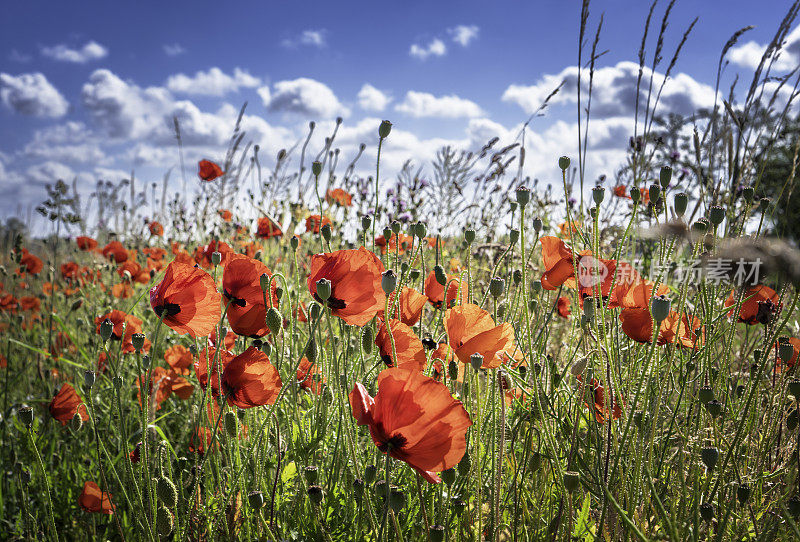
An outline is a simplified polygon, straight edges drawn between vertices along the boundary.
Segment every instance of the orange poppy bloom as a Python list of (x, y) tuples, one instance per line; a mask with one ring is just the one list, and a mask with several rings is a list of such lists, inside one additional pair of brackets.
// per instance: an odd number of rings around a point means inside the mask
[(559, 226), (560, 232), (562, 236), (570, 238), (572, 237), (572, 233), (577, 233), (579, 230), (579, 226), (573, 221), (569, 226), (566, 222), (560, 223)]
[[(272, 275), (271, 271), (262, 262), (240, 254), (231, 254), (223, 274), (223, 293), (227, 307), (227, 317), (233, 331), (239, 335), (255, 338), (264, 336), (267, 332), (265, 297), (260, 284), (260, 276), (265, 275)], [(277, 284), (273, 282), (271, 297), (272, 306), (277, 305), (278, 300), (275, 291)]]
[(224, 390), (229, 404), (237, 406), (244, 409), (271, 404), (276, 401), (282, 384), (278, 371), (270, 362), (266, 354), (254, 347), (250, 347), (243, 353), (233, 358), (226, 366), (223, 372), (222, 378)]
[(182, 345), (176, 344), (167, 349), (164, 354), (165, 360), (174, 372), (175, 371), (177, 374), (186, 375), (190, 374), (194, 359), (190, 350)]
[(559, 315), (565, 319), (570, 317), (571, 313), (571, 307), (570, 309), (571, 302), (569, 298), (565, 296), (560, 296), (557, 301), (557, 310)]
[(320, 366), (316, 363), (312, 364), (307, 358), (303, 357), (298, 367), (296, 374), (297, 381), (301, 389), (309, 391), (317, 395), (321, 395), (322, 388), (326, 381), (322, 373)]
[(18, 308), (19, 304), (17, 299), (11, 294), (8, 293), (0, 297), (0, 308), (4, 311), (11, 312), (15, 312)]
[(234, 357), (232, 353), (226, 350), (221, 350), (218, 352), (214, 347), (206, 347), (194, 362), (194, 369), (201, 387), (204, 390), (209, 386), (209, 366), (210, 368), (210, 382), (213, 396), (218, 396), (220, 391), (217, 364), (219, 365), (219, 373), (222, 373), (227, 365)]
[(545, 271), (541, 279), (543, 288), (549, 290), (556, 290), (559, 286), (564, 285), (570, 288), (574, 288), (575, 284), (573, 254), (571, 249), (565, 244), (563, 240), (552, 236), (544, 236), (539, 239), (542, 246), (542, 255)]
[[(409, 326), (415, 325), (419, 320), (428, 298), (414, 289), (409, 287), (403, 287), (400, 296), (397, 306), (392, 316), (397, 317), (405, 324)], [(389, 295), (389, 304), (390, 308), (394, 306), (396, 291)], [(379, 317), (384, 317), (383, 311), (379, 311)]]
[(381, 322), (375, 341), (379, 349), (380, 356), (387, 367), (396, 367), (417, 371), (421, 371), (425, 368), (427, 361), (423, 345), (420, 340), (409, 326), (393, 318), (390, 323), (397, 359), (393, 361), (391, 339), (385, 322)]
[[(791, 359), (787, 362), (778, 356), (776, 363), (776, 370), (778, 371), (782, 370), (784, 366), (789, 369), (790, 369), (796, 366), (798, 362), (798, 358), (800, 357), (800, 339), (793, 337), (789, 337), (788, 342), (793, 346), (793, 353)], [(780, 343), (776, 342), (774, 346), (776, 353)]]
[(43, 264), (42, 260), (28, 251), (27, 249), (23, 248), (22, 251), (22, 256), (20, 262), (20, 271), (29, 273), (35, 275), (39, 274), (43, 268)]
[(149, 271), (133, 260), (129, 260), (122, 263), (117, 269), (118, 275), (125, 280), (132, 280), (136, 282), (144, 284), (148, 283), (150, 279), (150, 275)]
[(60, 422), (62, 426), (70, 422), (76, 413), (79, 412), (83, 421), (87, 421), (89, 418), (85, 405), (83, 401), (70, 383), (64, 383), (49, 404), (49, 411), (53, 418)]
[(322, 217), (317, 214), (311, 215), (306, 219), (306, 232), (319, 233), (322, 226), (326, 224), (331, 225), (331, 220), (327, 217)]
[(41, 303), (40, 299), (36, 297), (30, 296), (24, 296), (19, 299), (19, 304), (21, 309), (27, 311), (35, 312), (39, 312)]
[(204, 268), (210, 268), (212, 265), (212, 256), (214, 252), (219, 252), (221, 255), (221, 260), (220, 265), (225, 266), (229, 255), (234, 253), (233, 249), (225, 242), (211, 241), (208, 245), (197, 247), (194, 253), (194, 259), (197, 264)]
[(383, 265), (376, 255), (362, 246), (357, 249), (349, 249), (313, 255), (311, 261), (311, 272), (306, 282), (311, 294), (318, 302), (322, 302), (317, 293), (316, 282), (323, 278), (328, 279), (331, 283), (331, 297), (325, 302), (333, 314), (339, 316), (349, 325), (364, 326), (383, 308), (385, 296), (381, 286), (382, 274), (385, 270)]
[(164, 230), (163, 225), (156, 221), (154, 221), (149, 224), (149, 230), (151, 235), (158, 236), (163, 236)]
[[(445, 364), (449, 364), (450, 361), (455, 359), (455, 353), (448, 343), (439, 343), (436, 348), (431, 355), (431, 359), (437, 359), (441, 361)], [(464, 371), (459, 371), (460, 375)]]
[(345, 207), (350, 207), (352, 204), (352, 195), (340, 188), (335, 188), (327, 191), (326, 196), (326, 202), (330, 204), (336, 203), (340, 206)]
[[(388, 243), (388, 249), (392, 252), (396, 252), (399, 242), (399, 253), (403, 253), (413, 246), (413, 237), (402, 233), (398, 233), (391, 236)], [(387, 243), (384, 236), (382, 235), (375, 238), (375, 245), (379, 247), (383, 255), (387, 252)]]
[(228, 222), (232, 221), (232, 213), (230, 210), (226, 209), (220, 209), (217, 211), (223, 221)]
[[(174, 392), (180, 399), (185, 400), (189, 398), (193, 392), (193, 388), (192, 384), (172, 370), (168, 370), (164, 367), (158, 366), (153, 369), (149, 386), (147, 387), (148, 393), (152, 396), (156, 410), (160, 409), (163, 402)], [(142, 404), (141, 387), (145, 380), (147, 375), (143, 374), (137, 380), (137, 397), (140, 405)]]
[[(463, 304), (468, 302), (468, 285), (466, 281), (462, 282), (459, 276), (455, 275), (447, 276), (447, 285), (446, 306), (451, 308), (460, 294), (460, 302)], [(438, 282), (432, 270), (426, 279), (424, 286), (424, 292), (431, 304), (437, 309), (441, 309), (445, 301), (445, 287)]]
[(497, 326), (489, 313), (475, 304), (463, 304), (447, 310), (444, 317), (449, 343), (462, 363), (469, 363), (472, 354), (478, 353), (483, 356), (483, 368), (494, 368), (500, 366), (503, 361), (502, 353), (510, 354), (516, 352), (514, 329), (512, 325), (507, 322)]
[(150, 300), (152, 308), (165, 324), (180, 334), (188, 333), (193, 337), (209, 335), (220, 320), (221, 312), (220, 302), (221, 297), (211, 276), (201, 269), (173, 261), (168, 265), (163, 280), (150, 290)]
[[(237, 336), (234, 332), (229, 330), (223, 339), (223, 344), (224, 348), (228, 350), (232, 350), (236, 342)], [(208, 336), (207, 346), (216, 347), (217, 343), (217, 333), (215, 332)]]
[(129, 252), (125, 248), (120, 241), (112, 241), (105, 246), (102, 251), (103, 256), (107, 259), (112, 260), (116, 263), (119, 264), (127, 260), (129, 256)]
[(95, 239), (85, 236), (76, 236), (76, 242), (79, 250), (84, 251), (89, 251), (93, 250), (97, 247), (98, 243)]
[(126, 299), (132, 297), (134, 292), (132, 287), (129, 282), (122, 282), (112, 286), (112, 295), (117, 298), (122, 299)]
[[(677, 311), (670, 311), (669, 315), (660, 325), (657, 341), (658, 346), (678, 341), (679, 345), (694, 348), (703, 344), (704, 338), (704, 332), (701, 322), (698, 318), (684, 314), (679, 322)], [(650, 343), (653, 332), (653, 321), (648, 308), (624, 308), (621, 312), (619, 317), (622, 324), (622, 330), (632, 340), (642, 343)]]
[(73, 262), (66, 262), (60, 266), (60, 269), (62, 277), (67, 280), (77, 280), (80, 272), (80, 268), (77, 263)]
[[(96, 329), (96, 333), (100, 334), (100, 329), (103, 322), (107, 319), (111, 320), (113, 326), (110, 338), (113, 340), (122, 341), (122, 353), (131, 353), (135, 351), (132, 342), (132, 335), (136, 333), (141, 333), (142, 329), (142, 321), (138, 318), (132, 315), (128, 315), (121, 311), (117, 310), (113, 310), (95, 319)], [(148, 352), (151, 345), (149, 339), (145, 338), (144, 346), (142, 350), (144, 353)]]
[(270, 218), (265, 216), (258, 219), (256, 236), (260, 238), (269, 239), (275, 237), (281, 237), (283, 233), (279, 225)]
[[(782, 307), (779, 296), (772, 288), (762, 285), (757, 285), (748, 288), (742, 297), (743, 301), (739, 313), (738, 321), (749, 325), (762, 324), (766, 325), (780, 312)], [(736, 303), (736, 291), (734, 290), (729, 295), (725, 302), (725, 307), (733, 307)], [(728, 312), (730, 318), (734, 316), (735, 310), (733, 308)]]
[[(585, 404), (587, 408), (595, 410), (594, 411), (597, 422), (603, 424), (610, 414), (611, 419), (620, 419), (622, 412), (621, 400), (609, 390), (609, 397), (611, 400), (611, 407), (610, 409), (605, 406), (605, 397), (604, 388), (597, 379), (592, 378), (587, 388), (589, 393), (592, 395), (593, 405)], [(576, 378), (580, 382), (582, 382), (582, 378), (579, 374)]]
[(380, 451), (407, 463), (428, 482), (437, 483), (441, 481), (435, 473), (453, 467), (461, 460), (466, 450), (466, 432), (473, 423), (461, 402), (454, 399), (446, 386), (419, 372), (398, 368), (392, 368), (382, 371), (377, 380), (378, 393), (372, 398), (361, 383), (356, 383), (349, 396), (352, 413), (358, 424), (368, 426), (373, 442)]
[(78, 502), (82, 509), (90, 513), (100, 513), (108, 515), (113, 514), (115, 508), (111, 500), (111, 494), (106, 492), (102, 492), (99, 486), (94, 481), (87, 481), (84, 485), (81, 495), (79, 497)]
[(614, 187), (613, 192), (615, 196), (630, 199), (632, 198), (629, 196), (627, 188), (623, 185), (618, 185)]
[(206, 181), (212, 181), (224, 174), (220, 166), (214, 162), (204, 159), (199, 161), (198, 166), (198, 175), (201, 180)]

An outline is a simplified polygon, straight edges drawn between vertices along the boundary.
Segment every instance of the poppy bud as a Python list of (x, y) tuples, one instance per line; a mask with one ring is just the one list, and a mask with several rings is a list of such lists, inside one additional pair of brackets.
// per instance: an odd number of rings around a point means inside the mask
[(563, 475), (563, 480), (564, 486), (568, 493), (573, 493), (577, 489), (579, 485), (580, 479), (579, 473), (572, 471), (566, 471)]
[(390, 134), (392, 126), (391, 122), (387, 120), (383, 120), (379, 126), (378, 132), (380, 139), (385, 139)]
[(272, 351), (272, 345), (270, 342), (264, 341), (260, 346), (260, 350), (267, 356), (271, 355)]
[(601, 186), (597, 186), (592, 189), (592, 194), (593, 200), (598, 207), (603, 201), (605, 194), (605, 188)]
[(663, 166), (660, 171), (660, 182), (661, 186), (665, 189), (668, 187), (671, 180), (673, 171), (671, 167), (667, 166)]
[(310, 303), (308, 309), (308, 314), (312, 320), (312, 321), (316, 321), (320, 316), (321, 312), (321, 308), (319, 304), (315, 303)]
[(629, 191), (629, 194), (633, 203), (636, 204), (638, 203), (641, 197), (641, 193), (639, 188), (635, 186), (632, 186)]
[(654, 296), (651, 300), (651, 313), (654, 320), (659, 323), (665, 320), (669, 314), (670, 311), (671, 301), (664, 296)]
[(454, 361), (456, 360), (451, 360), (448, 365), (448, 377), (452, 380), (457, 380), (458, 376), (458, 364)]
[(650, 184), (649, 191), (650, 201), (654, 204), (660, 199), (661, 193), (661, 187), (657, 184)]
[(424, 222), (417, 222), (413, 227), (413, 232), (417, 237), (421, 239), (425, 237), (427, 233), (427, 228)]
[(318, 476), (318, 467), (314, 465), (309, 465), (304, 468), (303, 474), (305, 478), (309, 484), (313, 484), (317, 482)]
[(477, 371), (482, 367), (484, 358), (480, 353), (476, 352), (470, 356), (470, 363), (474, 370)]
[(778, 354), (781, 360), (787, 363), (789, 363), (794, 355), (794, 348), (792, 344), (786, 339), (782, 341), (779, 338), (779, 343)]
[(467, 229), (465, 230), (464, 231), (464, 240), (468, 243), (466, 244), (471, 244), (474, 242), (476, 233), (474, 229)]
[(384, 228), (383, 232), (384, 240), (385, 240), (387, 244), (393, 235), (392, 229), (388, 226)]
[(390, 490), (389, 497), (389, 505), (393, 512), (397, 514), (402, 510), (406, 503), (406, 498), (404, 493), (398, 489), (394, 488)]
[(536, 311), (538, 307), (538, 300), (534, 299), (532, 299), (528, 301), (528, 305), (529, 311), (533, 312), (537, 312)]
[(75, 301), (74, 301), (71, 306), (70, 308), (70, 312), (72, 312), (78, 309), (82, 306), (83, 302), (83, 299), (79, 299)]
[(452, 501), (452, 507), (454, 512), (459, 516), (463, 513), (466, 508), (466, 502), (456, 497), (454, 497)]
[(362, 333), (362, 349), (366, 355), (370, 355), (372, 351), (373, 339), (373, 331), (371, 327), (365, 327)]
[(535, 232), (539, 233), (542, 229), (543, 225), (541, 218), (535, 217), (532, 221), (533, 229), (534, 227)]
[(752, 203), (754, 196), (754, 189), (751, 185), (747, 187), (743, 188), (741, 193), (743, 198), (744, 198), (747, 203)]
[(382, 273), (381, 285), (384, 292), (388, 296), (395, 291), (397, 280), (397, 276), (392, 270), (388, 270)]
[(272, 334), (275, 335), (279, 334), (282, 326), (282, 318), (280, 312), (276, 308), (272, 307), (267, 310), (266, 317), (266, 322), (267, 326)]
[(82, 428), (83, 422), (82, 418), (80, 413), (76, 411), (71, 420), (70, 421), (70, 425), (73, 431), (78, 432)]
[(401, 228), (401, 224), (396, 220), (394, 220), (390, 225), (391, 230), (394, 234), (398, 234)]
[(107, 341), (110, 337), (112, 333), (114, 325), (110, 319), (105, 319), (100, 326), (100, 336), (103, 341)]
[(530, 189), (524, 187), (517, 188), (515, 193), (517, 202), (520, 206), (524, 208), (528, 204), (530, 200)]
[(742, 482), (737, 488), (736, 492), (739, 503), (743, 505), (746, 504), (750, 497), (751, 491), (750, 485)]
[(445, 537), (445, 530), (444, 526), (437, 524), (430, 526), (429, 531), (429, 537), (432, 542), (442, 542)]
[(455, 481), (456, 473), (452, 467), (441, 472), (441, 477), (444, 482), (449, 486)]
[(283, 297), (284, 292), (283, 288), (279, 285), (276, 285), (275, 292), (275, 297), (278, 299), (278, 306)]
[(465, 476), (469, 473), (471, 466), (471, 460), (468, 452), (465, 452), (462, 458), (457, 466), (458, 472), (461, 476)]
[(723, 405), (720, 401), (716, 400), (712, 400), (704, 404), (706, 409), (713, 418), (717, 418), (721, 414)]
[(515, 285), (519, 285), (522, 279), (522, 271), (519, 269), (515, 269), (512, 274), (513, 281)]
[(96, 379), (96, 372), (89, 370), (84, 371), (84, 387), (86, 390), (90, 390), (94, 384)]
[(131, 343), (134, 348), (137, 352), (141, 352), (144, 345), (145, 335), (141, 333), (134, 333), (131, 337)]
[(489, 286), (489, 290), (492, 296), (496, 299), (502, 296), (504, 292), (505, 286), (505, 282), (503, 278), (497, 277), (493, 277), (490, 282)]
[(315, 340), (311, 337), (305, 351), (305, 356), (312, 364), (316, 362), (317, 358), (317, 348)]
[(166, 538), (172, 532), (174, 524), (174, 519), (170, 511), (165, 506), (159, 505), (157, 511), (156, 524), (159, 535)]
[(316, 291), (317, 295), (323, 302), (328, 300), (331, 295), (331, 281), (325, 278), (320, 278), (316, 283)]
[(364, 491), (364, 484), (363, 480), (359, 479), (355, 479), (352, 484), (353, 490), (354, 495), (357, 501), (361, 501)]
[(324, 495), (323, 489), (317, 485), (310, 485), (307, 491), (309, 498), (315, 505), (319, 505), (322, 502)]
[(174, 508), (177, 504), (178, 498), (178, 494), (175, 484), (168, 478), (163, 476), (158, 479), (156, 487), (158, 497), (164, 504), (167, 508)]
[(366, 231), (370, 229), (372, 224), (372, 219), (371, 217), (367, 215), (363, 215), (361, 218), (361, 223), (362, 229)]
[(114, 387), (117, 391), (120, 390), (123, 384), (123, 377), (121, 376), (116, 376), (112, 379), (112, 383)]
[(705, 218), (701, 218), (692, 225), (692, 229), (696, 232), (701, 234), (706, 232), (708, 228), (709, 222)]
[(714, 519), (714, 506), (710, 503), (704, 503), (700, 505), (699, 509), (701, 517), (706, 521), (709, 522)]
[(788, 382), (788, 389), (790, 394), (794, 396), (797, 401), (800, 401), (800, 380), (795, 379)]
[(531, 288), (534, 293), (539, 293), (542, 289), (542, 285), (541, 280), (538, 280), (538, 279), (531, 282)]
[(264, 497), (262, 492), (258, 491), (254, 491), (248, 494), (248, 502), (251, 508), (255, 510), (261, 509), (264, 505)]
[(503, 303), (500, 303), (497, 308), (497, 315), (498, 319), (502, 320), (505, 318), (507, 306)]
[(708, 471), (713, 471), (718, 461), (719, 453), (718, 449), (714, 447), (705, 447), (701, 449), (701, 459)]
[(725, 216), (725, 210), (723, 207), (716, 205), (709, 207), (708, 217), (711, 223), (716, 226), (720, 224), (724, 220)]
[(299, 238), (295, 235), (294, 234), (290, 240), (290, 245), (292, 249), (292, 250), (296, 251), (299, 246), (299, 242), (300, 242)]
[(800, 498), (794, 496), (788, 500), (787, 504), (787, 508), (790, 514), (794, 517), (800, 516)]
[(444, 287), (447, 283), (447, 277), (442, 266), (437, 264), (433, 269), (435, 278), (438, 283)]
[(332, 232), (330, 224), (325, 224), (321, 227), (320, 232), (323, 238), (326, 242), (330, 242), (331, 236), (332, 236)]
[(409, 267), (408, 263), (404, 261), (404, 262), (401, 263), (401, 276), (405, 276), (408, 271)]
[(563, 156), (558, 159), (558, 165), (561, 170), (564, 171), (569, 168), (570, 164), (570, 158), (566, 156)]
[(31, 407), (25, 406), (17, 409), (17, 416), (19, 420), (26, 428), (31, 428), (33, 421), (33, 411)]
[(234, 411), (226, 411), (224, 418), (224, 422), (227, 433), (229, 437), (235, 437), (238, 433), (238, 419)]
[(587, 320), (591, 321), (594, 317), (595, 313), (595, 309), (596, 303), (593, 297), (588, 296), (583, 299), (583, 313)]
[(520, 234), (519, 230), (515, 229), (511, 229), (509, 233), (510, 244), (514, 244), (518, 241)]
[(419, 278), (420, 274), (420, 270), (415, 268), (412, 268), (409, 273), (409, 278), (411, 281), (415, 281)]
[(588, 361), (588, 355), (579, 359), (573, 363), (570, 369), (571, 374), (576, 377), (583, 373), (587, 365)]
[(212, 253), (211, 261), (214, 266), (218, 266), (221, 262), (221, 260), (222, 256), (220, 252), (216, 251)]
[(712, 387), (701, 387), (698, 391), (698, 397), (701, 403), (704, 405), (713, 400), (714, 400), (714, 393)]
[(368, 484), (372, 483), (375, 479), (377, 474), (377, 467), (374, 465), (367, 465), (365, 469), (365, 473), (364, 478), (365, 482)]
[(674, 195), (674, 205), (675, 213), (679, 216), (683, 216), (686, 210), (688, 203), (688, 198), (687, 193), (681, 192)]
[(317, 177), (321, 174), (322, 170), (322, 163), (318, 161), (314, 161), (312, 164), (312, 174), (316, 177)]

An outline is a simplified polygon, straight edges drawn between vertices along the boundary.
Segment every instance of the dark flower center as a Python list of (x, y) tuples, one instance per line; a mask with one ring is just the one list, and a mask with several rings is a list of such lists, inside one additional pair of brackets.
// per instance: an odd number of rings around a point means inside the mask
[(234, 296), (229, 292), (226, 289), (224, 292), (224, 296), (233, 304), (243, 308), (244, 307), (246, 306), (246, 300), (242, 298), (238, 298)]
[(346, 308), (346, 301), (333, 297), (333, 295), (325, 302), (314, 292), (313, 298), (322, 305), (326, 305), (334, 310), (340, 310)]
[(777, 306), (769, 299), (765, 301), (758, 302), (758, 308), (756, 318), (756, 322), (766, 325), (771, 321), (772, 317), (777, 311)]
[(385, 365), (390, 368), (394, 366), (393, 361), (390, 354), (383, 354), (382, 353), (381, 358)]
[(396, 433), (385, 442), (378, 447), (380, 451), (385, 452), (391, 447), (391, 449), (396, 450), (402, 449), (406, 444), (407, 440), (402, 434)]
[(160, 318), (162, 315), (162, 313), (166, 312), (168, 316), (174, 316), (180, 313), (181, 309), (179, 305), (174, 303), (163, 303), (165, 304), (154, 307), (154, 311)]

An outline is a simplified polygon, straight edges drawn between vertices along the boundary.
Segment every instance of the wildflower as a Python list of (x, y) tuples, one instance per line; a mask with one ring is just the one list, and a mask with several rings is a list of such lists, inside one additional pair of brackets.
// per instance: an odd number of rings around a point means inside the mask
[(87, 421), (89, 417), (83, 401), (70, 383), (64, 383), (51, 401), (48, 408), (50, 413), (53, 418), (60, 422), (62, 426), (67, 425), (78, 412), (82, 420)]
[(474, 304), (464, 304), (447, 310), (444, 317), (449, 343), (462, 363), (469, 363), (471, 355), (478, 353), (482, 355), (483, 361), (482, 368), (492, 368), (500, 366), (503, 361), (502, 353), (516, 352), (513, 326), (507, 322), (497, 326), (489, 313)]
[(232, 221), (232, 213), (230, 210), (226, 209), (220, 209), (217, 211), (223, 221), (228, 222)]
[[(264, 336), (267, 332), (265, 298), (261, 285), (261, 275), (271, 275), (271, 271), (264, 264), (259, 261), (240, 254), (232, 254), (223, 273), (223, 293), (227, 307), (227, 317), (232, 329), (236, 334), (255, 338)], [(278, 300), (275, 291), (277, 284), (273, 282), (271, 297), (272, 305), (276, 305)]]
[(418, 372), (399, 368), (392, 368), (382, 371), (377, 380), (378, 391), (375, 397), (371, 397), (361, 383), (356, 383), (349, 396), (353, 416), (359, 425), (367, 425), (374, 443), (380, 451), (407, 463), (428, 482), (437, 483), (442, 481), (435, 473), (451, 468), (460, 461), (466, 450), (466, 431), (473, 423), (460, 401), (454, 400), (446, 386)]
[(109, 515), (114, 513), (115, 508), (111, 500), (111, 494), (101, 491), (100, 487), (93, 481), (87, 481), (84, 485), (83, 489), (79, 497), (78, 502), (82, 509), (91, 513), (100, 513)]
[(317, 214), (308, 216), (305, 223), (306, 228), (306, 232), (312, 232), (316, 234), (320, 232), (321, 227), (327, 224), (331, 225), (331, 220), (327, 217), (322, 217)]
[(352, 204), (352, 195), (340, 188), (335, 188), (327, 191), (326, 196), (326, 201), (330, 204), (336, 203), (340, 206), (345, 207), (350, 207)]
[(119, 264), (127, 260), (129, 256), (128, 251), (124, 247), (120, 241), (112, 241), (105, 246), (102, 251), (103, 256), (107, 259), (112, 260), (116, 263)]
[(177, 343), (164, 351), (164, 357), (170, 368), (178, 374), (184, 375), (188, 375), (193, 364), (193, 355), (189, 349)]
[(193, 337), (209, 335), (220, 320), (221, 312), (220, 301), (221, 297), (211, 276), (200, 269), (174, 261), (168, 265), (163, 280), (150, 290), (150, 300), (152, 308), (165, 324), (180, 334), (190, 333)]
[(296, 373), (296, 379), (301, 389), (307, 390), (317, 395), (321, 395), (322, 387), (326, 381), (322, 374), (321, 368), (318, 363), (312, 364), (305, 356), (301, 360)]
[(245, 409), (274, 403), (278, 396), (282, 383), (277, 370), (270, 362), (266, 354), (254, 347), (250, 347), (243, 353), (231, 359), (224, 369), (222, 376), (223, 387), (229, 404)]
[(283, 233), (279, 225), (270, 218), (265, 216), (258, 219), (256, 236), (260, 238), (267, 239), (275, 237), (281, 237)]
[(95, 239), (85, 236), (77, 236), (76, 239), (76, 243), (80, 251), (92, 251), (97, 247), (98, 243)]
[(198, 175), (201, 180), (206, 181), (212, 181), (224, 174), (220, 166), (214, 162), (204, 159), (199, 161), (198, 167), (199, 167)]
[[(588, 391), (591, 395), (593, 403), (590, 407), (589, 403), (585, 403), (586, 407), (594, 410), (595, 416), (597, 422), (603, 424), (606, 419), (620, 419), (622, 412), (622, 408), (620, 398), (609, 391), (609, 396), (611, 404), (610, 409), (605, 406), (605, 390), (601, 383), (593, 377), (587, 387)], [(579, 382), (583, 382), (582, 378), (579, 374), (576, 378)]]
[[(781, 308), (780, 298), (772, 288), (762, 285), (758, 285), (748, 288), (743, 295), (743, 301), (739, 313), (738, 321), (749, 325), (762, 324), (767, 325), (775, 315), (780, 312)], [(734, 289), (729, 295), (725, 302), (725, 307), (733, 307), (736, 303), (736, 293)], [(733, 317), (735, 312), (733, 308), (728, 312), (729, 317)]]
[[(180, 399), (185, 400), (189, 398), (193, 391), (193, 387), (191, 383), (173, 370), (159, 366), (152, 369), (150, 383), (147, 388), (148, 394), (153, 397), (155, 408), (157, 410), (161, 408), (161, 404), (174, 392)], [(141, 388), (146, 378), (145, 373), (137, 379), (137, 396), (140, 406), (142, 403)], [(155, 385), (155, 394), (153, 391)]]
[(43, 264), (42, 260), (28, 251), (27, 249), (23, 248), (22, 251), (22, 256), (20, 262), (20, 272), (23, 273), (27, 272), (33, 275), (39, 274), (43, 268)]
[(153, 221), (148, 225), (151, 235), (156, 236), (163, 236), (164, 230), (163, 225), (156, 221)]
[[(122, 341), (122, 353), (131, 353), (135, 351), (132, 342), (132, 336), (136, 333), (141, 333), (142, 327), (142, 321), (138, 318), (118, 310), (113, 310), (103, 315), (95, 318), (96, 333), (101, 335), (101, 326), (105, 320), (110, 320), (113, 326), (110, 338), (113, 340)], [(149, 352), (150, 344), (150, 340), (146, 338), (142, 352)]]
[(62, 277), (66, 280), (77, 280), (80, 272), (80, 268), (77, 263), (73, 262), (66, 262), (60, 266), (60, 270)]
[(459, 276), (447, 276), (447, 293), (445, 298), (445, 287), (439, 283), (435, 276), (435, 272), (431, 271), (424, 284), (424, 291), (430, 303), (437, 309), (441, 309), (446, 299), (446, 307), (452, 306), (459, 297), (462, 304), (468, 302), (468, 283), (462, 282)]
[[(307, 280), (307, 285), (312, 296), (319, 302), (326, 304), (331, 310), (332, 314), (337, 315), (350, 325), (363, 326), (368, 322), (384, 307), (384, 294), (381, 286), (382, 274), (385, 270), (383, 265), (377, 256), (363, 247), (356, 249), (342, 250), (311, 256), (311, 272)], [(317, 295), (316, 282), (323, 278), (331, 281), (331, 295), (325, 302)]]
[[(392, 315), (394, 317), (398, 317), (405, 324), (409, 326), (413, 326), (419, 321), (423, 309), (429, 298), (410, 287), (403, 287), (396, 307)], [(396, 291), (389, 295), (389, 308), (395, 307), (395, 299)], [(384, 317), (383, 311), (379, 311), (379, 317)]]
[[(202, 267), (206, 269), (212, 267), (212, 257), (215, 252), (219, 252), (222, 257), (220, 265), (224, 267), (226, 265), (228, 256), (234, 253), (233, 249), (225, 242), (213, 241), (206, 245), (197, 247), (193, 255), (194, 261)], [(185, 264), (189, 262), (181, 262)]]
[(411, 370), (421, 371), (425, 368), (427, 361), (423, 345), (420, 340), (409, 326), (395, 319), (390, 319), (390, 325), (394, 341), (397, 358), (393, 360), (392, 353), (392, 342), (385, 322), (381, 322), (374, 344), (378, 346), (381, 359), (387, 367), (398, 367)]
[[(661, 345), (677, 342), (681, 346), (695, 348), (703, 344), (704, 338), (704, 332), (701, 322), (698, 318), (685, 314), (679, 319), (677, 311), (670, 311), (667, 318), (660, 323), (656, 344)], [(619, 317), (622, 324), (622, 330), (632, 340), (642, 343), (650, 343), (653, 335), (653, 321), (648, 308), (624, 308), (621, 312)]]
[(568, 318), (571, 314), (571, 307), (570, 309), (571, 302), (569, 298), (565, 296), (560, 296), (557, 301), (557, 310), (559, 315), (564, 318)]
[[(194, 364), (194, 368), (199, 383), (202, 389), (206, 389), (210, 383), (213, 395), (218, 396), (220, 388), (219, 384), (218, 373), (222, 373), (226, 367), (234, 357), (232, 353), (226, 350), (221, 350), (218, 352), (214, 347), (206, 347), (200, 354)], [(209, 371), (211, 376), (209, 377)]]

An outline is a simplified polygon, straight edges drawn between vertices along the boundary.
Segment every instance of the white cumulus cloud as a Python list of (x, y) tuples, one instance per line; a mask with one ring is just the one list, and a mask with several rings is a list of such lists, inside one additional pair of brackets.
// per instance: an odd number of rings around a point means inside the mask
[(419, 60), (424, 60), (432, 56), (444, 56), (447, 51), (446, 45), (441, 39), (435, 38), (426, 45), (412, 44), (408, 53), (413, 57), (421, 59)]
[[(271, 94), (260, 89), (259, 93), (270, 111), (293, 113), (310, 117), (329, 118), (337, 116), (349, 116), (349, 109), (342, 104), (331, 89), (321, 82), (308, 78), (297, 78), (299, 79), (279, 81), (274, 84)], [(264, 98), (269, 98), (268, 103)]]
[[(774, 58), (765, 60), (765, 68), (773, 60), (772, 69), (782, 72), (793, 70), (800, 64), (800, 26), (797, 26), (787, 35), (782, 47)], [(758, 43), (754, 41), (749, 41), (730, 49), (727, 58), (733, 63), (749, 69), (756, 69), (761, 61), (763, 56), (767, 49), (767, 45)]]
[(448, 29), (448, 31), (451, 36), (453, 41), (464, 47), (468, 47), (469, 43), (478, 37), (479, 27), (475, 25), (458, 25), (458, 26)]
[(239, 68), (235, 68), (232, 75), (225, 74), (219, 67), (213, 67), (206, 71), (198, 71), (192, 76), (180, 73), (169, 77), (166, 82), (166, 87), (172, 92), (195, 95), (221, 96), (228, 93), (237, 91), (241, 88), (254, 88), (262, 84), (260, 79)]
[(18, 113), (40, 117), (61, 117), (67, 113), (69, 105), (65, 98), (47, 79), (42, 73), (26, 73), (15, 76), (5, 73), (0, 73), (0, 100), (5, 106)]
[(395, 110), (417, 118), (432, 117), (449, 118), (472, 117), (478, 117), (483, 115), (481, 108), (474, 102), (454, 95), (438, 96), (429, 93), (413, 91), (407, 91), (404, 101), (395, 106)]
[(367, 83), (365, 83), (360, 90), (357, 96), (359, 105), (363, 110), (370, 111), (380, 112), (384, 110), (391, 100), (390, 96), (373, 86)]
[(42, 55), (58, 61), (74, 63), (83, 63), (104, 58), (108, 55), (108, 49), (104, 46), (94, 41), (89, 41), (80, 48), (76, 49), (70, 47), (65, 44), (60, 44), (48, 47), (43, 47), (41, 51)]
[(286, 48), (295, 48), (299, 46), (308, 46), (320, 48), (325, 48), (327, 45), (326, 37), (327, 31), (323, 29), (316, 30), (309, 29), (302, 31), (297, 37), (284, 39), (281, 43), (282, 46)]

